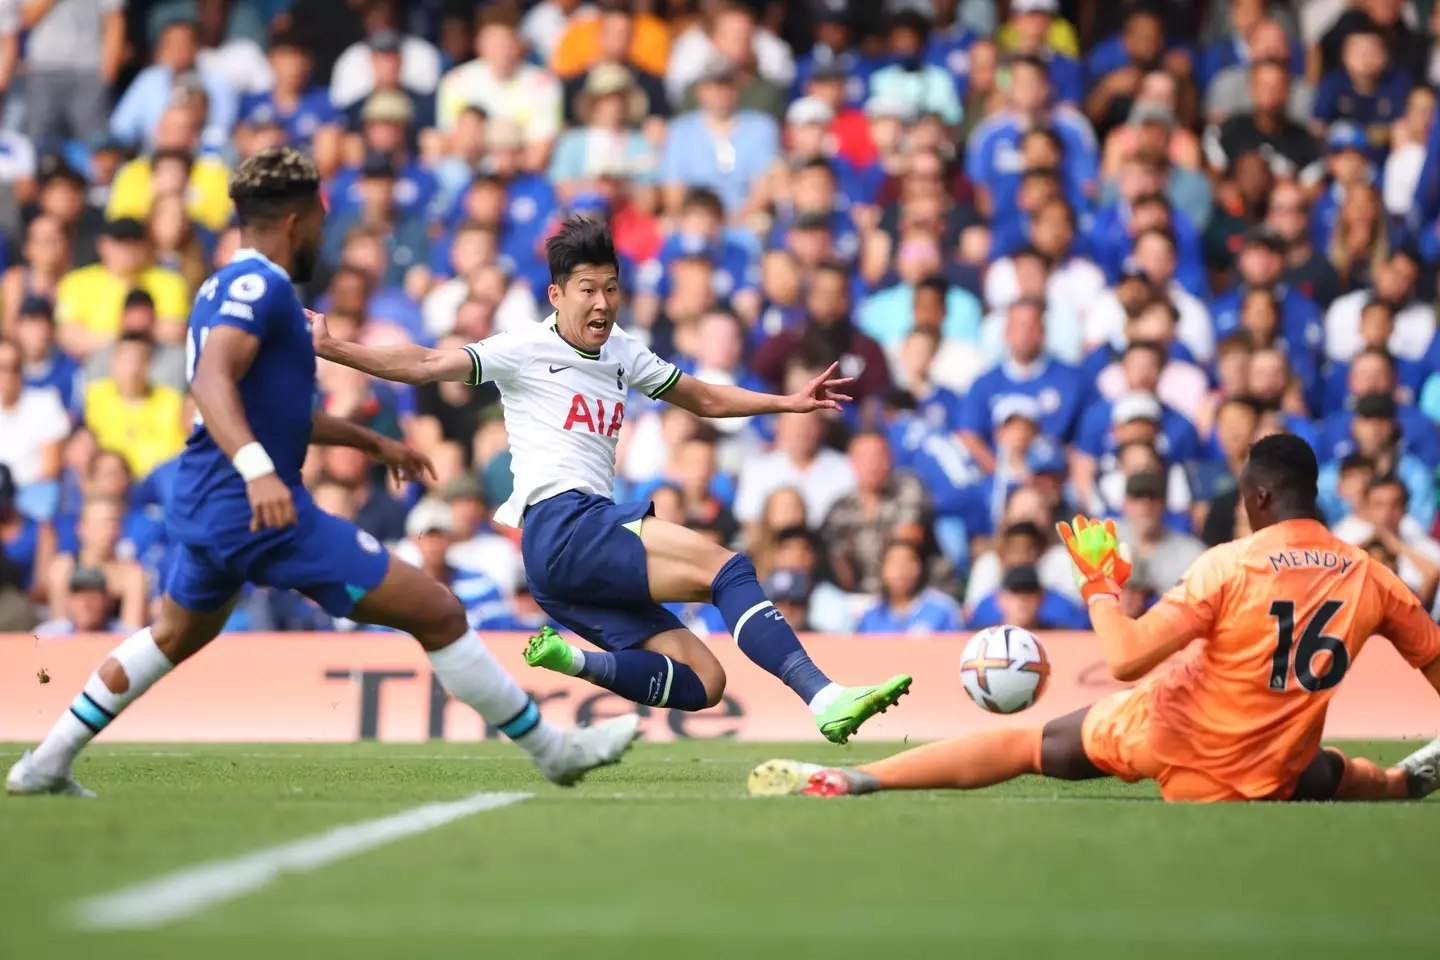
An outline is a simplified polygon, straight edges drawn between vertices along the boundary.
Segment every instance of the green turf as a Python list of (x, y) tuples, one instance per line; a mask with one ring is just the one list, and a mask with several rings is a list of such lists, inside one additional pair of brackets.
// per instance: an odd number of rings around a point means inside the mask
[[(1033, 778), (981, 793), (898, 794), (830, 801), (744, 798), (744, 777), (755, 763), (774, 755), (853, 763), (890, 751), (892, 746), (832, 747), (820, 742), (780, 747), (707, 742), (641, 746), (625, 763), (568, 792), (542, 783), (513, 749), (499, 744), (97, 747), (76, 768), (100, 801), (0, 797), (0, 957), (374, 958), (492, 958), (1019, 957), (1308, 958), (1427, 954), (1436, 947), (1434, 848), (1440, 837), (1440, 805), (1165, 806), (1151, 790), (1103, 781), (1067, 786)], [(286, 875), (259, 892), (154, 931), (98, 934), (72, 930), (66, 911), (72, 902), (188, 866), (481, 790), (533, 790), (533, 799), (465, 819), (307, 874)], [(1356, 746), (1378, 760), (1395, 760), (1406, 744)], [(0, 761), (9, 766), (16, 748), (0, 746)]]

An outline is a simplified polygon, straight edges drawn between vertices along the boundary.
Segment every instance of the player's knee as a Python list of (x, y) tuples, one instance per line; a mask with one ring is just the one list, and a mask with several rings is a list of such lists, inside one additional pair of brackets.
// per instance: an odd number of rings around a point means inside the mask
[(463, 605), (454, 595), (446, 591), (443, 599), (438, 598), (433, 604), (428, 605), (422, 622), (412, 631), (425, 649), (431, 651), (443, 648), (466, 634), (471, 629)]
[(748, 556), (730, 550), (717, 544), (713, 548), (697, 559), (702, 567), (703, 574), (708, 584), (714, 585), (722, 570), (727, 570), (727, 580), (759, 578), (754, 565)]
[(1049, 777), (1067, 780), (1085, 780), (1105, 776), (1085, 752), (1082, 733), (1084, 717), (1087, 711), (1081, 710), (1057, 719), (1045, 725), (1040, 735), (1039, 772)]
[(716, 706), (722, 701), (725, 690), (727, 678), (723, 668), (716, 660), (697, 670), (704, 688), (706, 696), (704, 707), (708, 708)]

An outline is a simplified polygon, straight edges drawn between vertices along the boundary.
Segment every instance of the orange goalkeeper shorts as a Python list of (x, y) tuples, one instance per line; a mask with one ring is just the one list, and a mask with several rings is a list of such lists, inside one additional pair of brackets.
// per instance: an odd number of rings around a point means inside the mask
[(1087, 756), (1101, 770), (1126, 782), (1148, 779), (1158, 782), (1165, 801), (1180, 802), (1215, 802), (1248, 800), (1240, 792), (1196, 769), (1164, 763), (1155, 756), (1149, 740), (1152, 713), (1149, 692), (1144, 686), (1115, 693), (1096, 702), (1088, 711), (1082, 725), (1082, 745)]

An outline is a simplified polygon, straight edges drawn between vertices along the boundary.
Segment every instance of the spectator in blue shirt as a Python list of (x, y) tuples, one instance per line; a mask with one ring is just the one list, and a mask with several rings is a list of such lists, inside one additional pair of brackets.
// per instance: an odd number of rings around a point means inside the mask
[(1369, 158), (1376, 163), (1383, 163), (1389, 149), (1391, 126), (1403, 113), (1412, 83), (1406, 74), (1391, 69), (1385, 40), (1378, 28), (1360, 28), (1346, 35), (1342, 49), (1342, 69), (1329, 71), (1322, 79), (1317, 93), (1314, 111), (1317, 126), (1322, 128), (1337, 121), (1351, 121), (1365, 131)]
[(661, 181), (665, 184), (670, 210), (680, 210), (687, 187), (707, 187), (721, 197), (728, 214), (735, 215), (749, 208), (754, 201), (756, 182), (765, 175), (780, 152), (779, 132), (775, 119), (757, 111), (737, 110), (736, 72), (734, 66), (722, 63), (708, 69), (697, 84), (699, 109), (675, 118), (670, 125), (661, 162)]
[(1145, 5), (1131, 8), (1118, 36), (1097, 45), (1085, 62), (1090, 84), (1084, 112), (1098, 131), (1105, 131), (1125, 122), (1145, 74), (1164, 67), (1166, 39), (1159, 14)]
[(960, 416), (961, 437), (975, 459), (989, 469), (994, 467), (993, 432), (994, 417), (1001, 403), (1011, 397), (1022, 396), (1034, 400), (1042, 434), (1064, 440), (1071, 438), (1079, 416), (1083, 390), (1076, 370), (1045, 353), (1045, 306), (1043, 302), (1021, 298), (1007, 310), (1005, 330), (1007, 358), (979, 377), (963, 398)]
[(1063, 172), (1067, 190), (1084, 197), (1093, 196), (1097, 188), (1098, 148), (1093, 129), (1082, 114), (1067, 105), (1051, 106), (1051, 90), (1044, 61), (1022, 56), (1011, 63), (1010, 72), (1009, 106), (994, 113), (972, 131), (966, 147), (965, 172), (977, 193), (977, 205), (982, 213), (999, 217), (1012, 216), (1020, 178), (1026, 166), (1019, 147), (1026, 131), (1043, 126), (1053, 128), (1064, 144)]
[[(1206, 90), (1221, 71), (1231, 67), (1248, 65), (1252, 60), (1251, 41), (1255, 30), (1267, 22), (1266, 15), (1270, 0), (1229, 0), (1228, 8), (1229, 30), (1222, 36), (1210, 42), (1203, 50), (1197, 61), (1195, 70), (1198, 89)], [(1299, 77), (1304, 71), (1304, 48), (1298, 39), (1292, 37), (1289, 41), (1291, 72)]]
[(1405, 452), (1413, 454), (1432, 469), (1440, 465), (1440, 436), (1433, 421), (1411, 402), (1417, 394), (1397, 382), (1396, 362), (1383, 346), (1369, 348), (1360, 353), (1348, 364), (1336, 364), (1346, 375), (1343, 380), (1344, 392), (1338, 404), (1321, 423), (1318, 443), (1321, 460), (1337, 456), (1349, 442), (1354, 411), (1358, 398), (1372, 394), (1393, 395), (1397, 401), (1397, 421)]
[[(414, 158), (407, 144), (414, 119), (413, 109), (406, 96), (395, 91), (379, 91), (365, 100), (362, 108), (363, 128), (362, 138), (365, 156), (381, 155), (388, 158), (395, 171), (394, 201), (397, 211), (405, 214), (428, 215), (439, 192), (439, 182), (433, 173)], [(330, 189), (331, 217), (343, 216), (353, 211), (361, 202), (359, 183), (361, 172), (357, 167), (344, 168), (333, 178)]]
[(934, 588), (924, 587), (925, 565), (919, 549), (909, 541), (897, 540), (887, 546), (881, 564), (882, 599), (863, 614), (857, 626), (857, 632), (863, 634), (902, 634), (921, 635), (959, 630), (965, 625), (960, 604), (952, 597)]
[(1241, 283), (1215, 298), (1211, 309), (1217, 336), (1224, 337), (1242, 326), (1242, 315), (1248, 294), (1255, 290), (1271, 290), (1279, 310), (1278, 340), (1274, 344), (1259, 342), (1257, 348), (1274, 345), (1286, 352), (1296, 375), (1302, 378), (1308, 398), (1318, 400), (1321, 390), (1318, 373), (1325, 332), (1323, 315), (1317, 305), (1295, 288), (1281, 283), (1285, 268), (1284, 255), (1288, 245), (1282, 236), (1270, 227), (1262, 225), (1247, 231), (1237, 263)]
[[(1354, 254), (1356, 250), (1366, 255), (1388, 238), (1378, 226), (1368, 232), (1363, 240), (1353, 236), (1354, 228), (1347, 224), (1345, 229), (1337, 230), (1341, 225), (1341, 210), (1350, 192), (1371, 191), (1375, 183), (1377, 166), (1371, 159), (1369, 139), (1365, 131), (1352, 121), (1342, 120), (1332, 124), (1326, 134), (1328, 152), (1324, 160), (1325, 179), (1312, 207), (1310, 226), (1312, 239), (1316, 246), (1330, 252), (1332, 260), (1350, 265), (1345, 268), (1347, 286), (1352, 290), (1369, 282), (1369, 263)], [(1371, 192), (1368, 198), (1372, 212), (1365, 225), (1380, 225), (1382, 212), (1379, 193)]]
[(719, 196), (711, 189), (697, 188), (687, 191), (681, 208), (677, 230), (665, 239), (656, 258), (640, 265), (637, 275), (634, 308), (642, 323), (652, 321), (658, 314), (660, 306), (670, 295), (671, 271), (675, 261), (683, 257), (703, 257), (714, 266), (713, 280), (717, 297), (729, 301), (736, 310), (752, 320), (759, 313), (759, 272), (752, 245), (740, 242), (726, 231), (724, 206)]
[(203, 90), (209, 105), (207, 120), (201, 135), (202, 144), (211, 149), (221, 149), (227, 144), (238, 114), (238, 97), (223, 76), (211, 70), (197, 70), (196, 57), (199, 49), (195, 22), (179, 18), (166, 25), (160, 33), (154, 52), (154, 63), (140, 72), (131, 83), (110, 117), (110, 130), (118, 139), (134, 148), (148, 148), (153, 146), (154, 133), (163, 112), (171, 105), (173, 92), (178, 84), (196, 82)]
[(1060, 14), (1059, 0), (1011, 0), (1009, 5), (1010, 19), (1007, 25), (1013, 38), (1008, 52), (1014, 56), (1034, 58), (1044, 66), (1047, 78), (1053, 90), (1056, 102), (1077, 105), (1084, 99), (1085, 88), (1083, 67), (1078, 61), (1051, 48), (1049, 39), (1055, 18)]
[(30, 295), (20, 305), (14, 330), (14, 338), (20, 352), (23, 382), (26, 387), (53, 387), (59, 394), (63, 406), (75, 416), (82, 410), (84, 397), (80, 382), (81, 365), (67, 354), (61, 351), (56, 343), (56, 332), (53, 308), (50, 302), (42, 297)]
[(1322, 467), (1319, 477), (1320, 507), (1331, 522), (1348, 515), (1349, 509), (1339, 494), (1339, 462), (1353, 453), (1361, 455), (1373, 463), (1376, 476), (1394, 475), (1403, 483), (1409, 495), (1408, 514), (1425, 530), (1430, 529), (1436, 515), (1433, 471), (1414, 455), (1405, 451), (1397, 418), (1398, 408), (1393, 396), (1375, 392), (1357, 399), (1351, 422), (1350, 441), (1338, 448), (1338, 454)]
[(311, 84), (313, 56), (308, 44), (294, 33), (279, 33), (271, 40), (268, 52), (269, 65), (274, 76), (274, 85), (269, 92), (249, 94), (241, 99), (239, 107), (240, 127), (236, 134), (243, 154), (253, 152), (243, 141), (255, 128), (278, 122), (284, 128), (288, 144), (313, 155), (322, 173), (329, 173), (338, 166), (341, 134), (340, 116), (331, 103), (328, 88)]
[(1089, 627), (1088, 613), (1068, 598), (1043, 587), (1037, 569), (1029, 564), (1010, 568), (1003, 574), (999, 591), (981, 599), (974, 607), (968, 626), (975, 629), (1004, 625), (1013, 626), (1028, 630), (1083, 630)]
[(393, 29), (377, 29), (364, 40), (370, 54), (370, 71), (374, 81), (367, 95), (360, 97), (338, 112), (348, 132), (361, 133), (364, 125), (363, 110), (368, 98), (378, 92), (391, 92), (400, 94), (409, 101), (412, 111), (412, 122), (407, 138), (407, 150), (412, 154), (419, 153), (418, 130), (434, 127), (436, 122), (436, 98), (433, 92), (421, 92), (406, 85), (403, 69), (406, 55), (403, 50), (408, 41)]
[(397, 171), (390, 158), (382, 154), (373, 153), (366, 158), (355, 186), (359, 196), (359, 206), (348, 215), (332, 218), (326, 230), (325, 252), (327, 263), (341, 264), (343, 249), (350, 235), (357, 227), (369, 230), (381, 236), (387, 250), (381, 282), (386, 286), (401, 286), (410, 267), (427, 264), (429, 257), (428, 223), (419, 212), (402, 208), (398, 195), (401, 187)]
[[(1403, 410), (1420, 399), (1427, 380), (1435, 368), (1432, 356), (1440, 352), (1433, 344), (1425, 357), (1419, 360), (1399, 358), (1390, 353), (1389, 344), (1395, 328), (1395, 308), (1391, 303), (1376, 299), (1362, 307), (1359, 332), (1362, 349), (1350, 361), (1332, 360), (1325, 379), (1325, 392), (1323, 402), (1316, 411), (1317, 415), (1328, 416), (1353, 408), (1354, 398), (1366, 392), (1385, 391), (1385, 382), (1360, 391), (1353, 388), (1350, 370), (1363, 354), (1374, 354), (1376, 360), (1388, 366), (1388, 382)], [(1374, 382), (1375, 374), (1361, 377), (1367, 382)]]

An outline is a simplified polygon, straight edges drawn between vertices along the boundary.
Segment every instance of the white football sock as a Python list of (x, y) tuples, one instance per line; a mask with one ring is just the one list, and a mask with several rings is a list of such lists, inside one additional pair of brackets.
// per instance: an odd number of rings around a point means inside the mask
[(836, 683), (832, 682), (823, 688), (810, 700), (808, 705), (814, 715), (819, 716), (832, 706), (844, 688)]
[(428, 654), (435, 675), (450, 694), (473, 708), (491, 725), (499, 729), (525, 750), (534, 755), (545, 755), (563, 747), (563, 734), (542, 717), (532, 699), (494, 658), (475, 632), (471, 630), (445, 648)]
[(572, 676), (578, 676), (583, 672), (585, 664), (585, 652), (572, 645), (568, 645), (571, 652), (571, 661), (569, 669), (562, 671), (566, 674)]
[(74, 759), (83, 748), (120, 713), (174, 667), (156, 645), (150, 628), (145, 628), (130, 636), (112, 651), (107, 659), (115, 659), (123, 669), (128, 685), (123, 693), (112, 692), (100, 677), (98, 670), (91, 674), (83, 690), (59, 719), (45, 739), (33, 752), (32, 761), (39, 772), (53, 776), (68, 776)]

